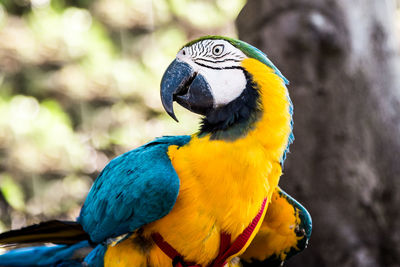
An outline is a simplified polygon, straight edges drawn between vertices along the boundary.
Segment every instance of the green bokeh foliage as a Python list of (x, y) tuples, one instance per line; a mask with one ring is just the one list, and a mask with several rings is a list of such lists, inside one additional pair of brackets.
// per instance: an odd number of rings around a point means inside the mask
[(159, 98), (159, 84), (162, 74), (179, 48), (189, 40), (203, 35), (214, 34), (235, 36), (234, 20), (246, 0), (224, 0), (212, 1), (190, 0), (0, 0), (0, 230), (18, 227), (45, 219), (57, 218), (72, 219), (76, 217), (93, 180), (109, 160), (160, 135), (189, 134), (197, 130), (197, 117), (177, 107), (177, 115), (181, 122), (177, 124), (164, 113)]

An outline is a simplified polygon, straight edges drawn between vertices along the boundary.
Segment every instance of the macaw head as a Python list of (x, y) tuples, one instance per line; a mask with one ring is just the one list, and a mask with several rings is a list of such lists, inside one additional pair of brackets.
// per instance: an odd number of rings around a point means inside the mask
[(258, 49), (242, 41), (220, 36), (206, 36), (190, 42), (180, 49), (174, 61), (168, 67), (161, 81), (161, 97), (163, 106), (169, 115), (177, 121), (173, 108), (173, 102), (175, 101), (190, 111), (203, 115), (206, 122), (213, 127), (226, 127), (235, 121), (241, 120), (241, 115), (249, 116), (257, 112), (257, 103), (259, 96), (258, 87), (252, 79), (252, 74), (243, 65), (243, 61), (249, 58), (253, 58), (266, 65), (286, 83), (287, 81), (269, 59)]

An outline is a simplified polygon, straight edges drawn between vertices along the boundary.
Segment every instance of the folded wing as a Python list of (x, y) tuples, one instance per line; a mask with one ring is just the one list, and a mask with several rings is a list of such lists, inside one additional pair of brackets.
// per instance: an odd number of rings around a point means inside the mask
[(189, 142), (191, 136), (175, 136), (171, 137), (163, 137), (122, 155), (114, 159), (106, 166), (93, 185), (82, 208), (78, 221), (89, 235), (92, 241), (98, 243), (112, 237), (116, 237), (133, 231), (146, 224), (159, 219), (168, 214), (174, 205), (179, 191), (180, 182), (167, 154), (168, 147), (172, 145), (182, 146)]

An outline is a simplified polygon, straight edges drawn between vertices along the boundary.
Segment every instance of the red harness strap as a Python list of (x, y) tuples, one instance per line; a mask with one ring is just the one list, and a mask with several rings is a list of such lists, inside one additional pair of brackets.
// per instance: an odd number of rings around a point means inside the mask
[[(237, 254), (247, 243), (259, 222), (264, 212), (267, 200), (266, 197), (263, 201), (260, 211), (258, 213), (247, 228), (242, 232), (232, 244), (230, 244), (231, 240), (230, 234), (225, 233), (221, 231), (220, 240), (220, 247), (219, 252), (217, 256), (213, 262), (206, 267), (222, 267), (226, 264), (226, 260), (233, 255)], [(188, 262), (184, 261), (183, 256), (178, 252), (167, 242), (163, 238), (159, 233), (152, 233), (152, 239), (163, 252), (173, 260), (173, 267), (201, 267), (201, 265), (192, 262)]]
[(175, 267), (200, 267), (200, 265), (196, 265), (195, 263), (191, 262), (185, 262), (183, 259), (182, 255), (173, 248), (169, 243), (164, 240), (162, 236), (158, 233), (153, 233), (151, 236), (153, 240), (162, 251), (173, 260), (173, 264), (171, 264)]

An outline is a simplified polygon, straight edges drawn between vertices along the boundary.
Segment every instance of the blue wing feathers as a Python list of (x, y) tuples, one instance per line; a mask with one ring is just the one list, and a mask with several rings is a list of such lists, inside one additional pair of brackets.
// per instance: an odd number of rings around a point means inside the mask
[(96, 267), (103, 267), (104, 265), (104, 256), (106, 252), (107, 248), (107, 245), (105, 244), (99, 244), (85, 257), (84, 262), (87, 265), (82, 265), (81, 263), (81, 266)]
[(159, 219), (169, 213), (175, 203), (179, 190), (180, 181), (167, 154), (168, 146), (173, 145), (182, 146), (189, 142), (191, 136), (167, 136), (159, 138), (136, 149), (121, 155), (112, 160), (104, 169), (95, 182), (85, 202), (78, 220), (94, 242), (101, 242), (108, 238), (118, 236), (135, 230), (143, 225)]

